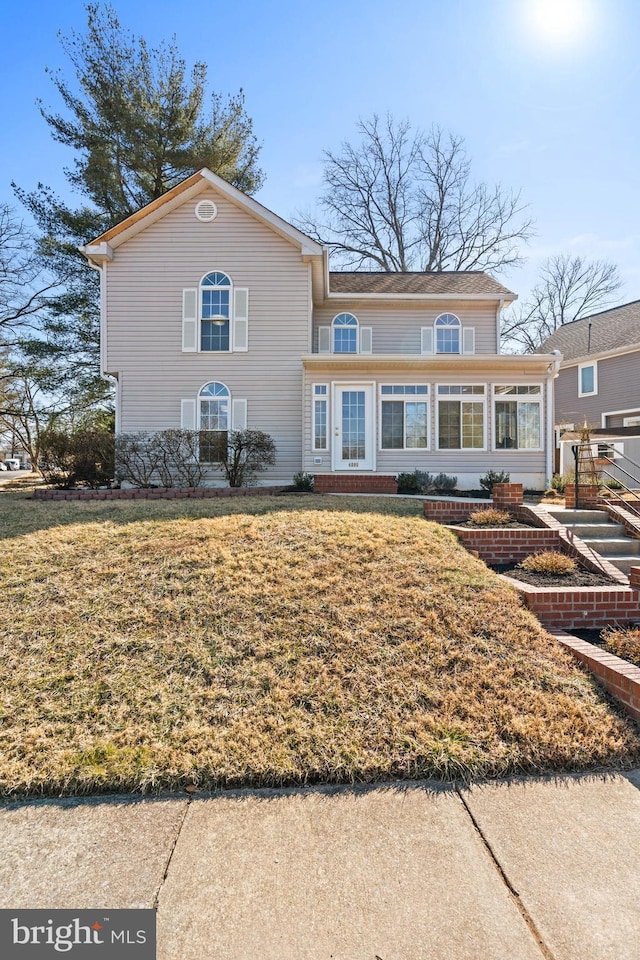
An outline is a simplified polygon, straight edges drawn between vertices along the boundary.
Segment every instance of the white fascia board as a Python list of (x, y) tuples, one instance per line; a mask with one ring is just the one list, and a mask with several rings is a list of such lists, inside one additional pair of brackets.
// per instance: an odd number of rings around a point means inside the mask
[(89, 244), (78, 248), (80, 252), (84, 254), (91, 263), (100, 266), (104, 263), (112, 261), (114, 256), (112, 247), (108, 242), (103, 242), (99, 244)]
[(396, 372), (400, 369), (413, 372), (426, 371), (434, 375), (448, 376), (455, 372), (468, 375), (481, 374), (485, 377), (504, 377), (508, 375), (549, 379), (554, 379), (557, 357), (550, 355), (456, 355), (380, 354), (306, 354), (301, 359), (304, 367), (308, 369), (330, 368), (337, 369), (352, 367), (355, 371), (361, 368), (383, 372), (387, 369)]

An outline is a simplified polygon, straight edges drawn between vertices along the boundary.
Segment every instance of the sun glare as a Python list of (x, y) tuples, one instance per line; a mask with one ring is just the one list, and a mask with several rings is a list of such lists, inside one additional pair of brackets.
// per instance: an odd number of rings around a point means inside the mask
[(549, 43), (564, 46), (575, 45), (585, 38), (593, 24), (593, 10), (589, 0), (530, 0), (528, 12), (529, 25), (536, 37)]

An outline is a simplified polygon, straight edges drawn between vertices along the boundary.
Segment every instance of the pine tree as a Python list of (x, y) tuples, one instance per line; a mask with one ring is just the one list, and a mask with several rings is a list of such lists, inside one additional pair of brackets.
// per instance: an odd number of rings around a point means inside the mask
[(205, 166), (249, 194), (258, 189), (264, 176), (256, 164), (260, 148), (245, 110), (243, 90), (226, 98), (214, 92), (206, 108), (207, 67), (197, 62), (190, 74), (174, 40), (153, 49), (124, 29), (111, 6), (87, 5), (87, 32), (59, 38), (74, 72), (73, 84), (58, 72), (51, 77), (66, 110), (59, 114), (40, 104), (40, 110), (56, 141), (74, 150), (74, 163), (64, 174), (73, 191), (82, 198), (82, 205), (72, 208), (41, 183), (31, 193), (13, 184), (15, 191), (32, 216), (39, 230), (39, 256), (63, 292), (48, 301), (40, 336), (22, 343), (24, 355), (57, 363), (60, 383), (89, 403), (103, 400), (108, 388), (99, 378), (98, 338), (99, 316), (98, 277), (77, 249)]

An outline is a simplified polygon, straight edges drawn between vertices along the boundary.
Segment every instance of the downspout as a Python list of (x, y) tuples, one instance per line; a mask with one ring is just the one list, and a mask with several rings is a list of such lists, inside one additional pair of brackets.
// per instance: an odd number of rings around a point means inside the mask
[(501, 349), (501, 314), (504, 304), (504, 297), (499, 300), (498, 306), (496, 312), (496, 342), (497, 346), (496, 353), (500, 355)]
[(546, 425), (547, 433), (546, 456), (546, 482), (550, 484), (554, 469), (555, 436), (554, 425), (553, 382), (558, 375), (562, 357), (558, 350), (552, 352), (557, 355), (557, 359), (551, 362), (547, 368), (546, 391)]

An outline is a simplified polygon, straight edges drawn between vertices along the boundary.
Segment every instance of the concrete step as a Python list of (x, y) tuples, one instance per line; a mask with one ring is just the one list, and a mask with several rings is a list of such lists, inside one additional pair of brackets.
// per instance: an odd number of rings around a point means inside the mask
[(608, 558), (614, 555), (630, 555), (640, 556), (640, 541), (627, 538), (610, 538), (606, 539), (600, 538), (582, 537), (583, 542), (589, 546), (596, 552)]
[(630, 569), (633, 566), (640, 566), (640, 556), (637, 554), (628, 556), (617, 555), (607, 556), (606, 559), (628, 577)]
[(550, 509), (549, 511), (556, 520), (565, 525), (583, 523), (605, 523), (609, 521), (609, 516), (606, 511), (581, 509), (577, 510), (562, 508), (558, 509)]
[(621, 524), (610, 522), (612, 523), (599, 523), (589, 524), (585, 523), (569, 524), (564, 524), (568, 529), (577, 536), (583, 539), (600, 539), (625, 538), (625, 527)]

